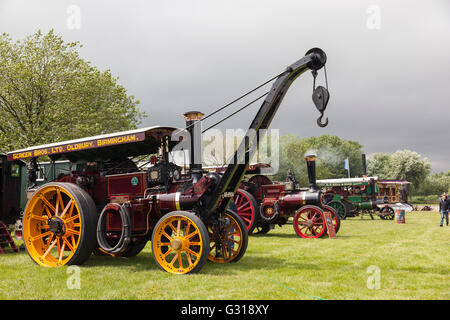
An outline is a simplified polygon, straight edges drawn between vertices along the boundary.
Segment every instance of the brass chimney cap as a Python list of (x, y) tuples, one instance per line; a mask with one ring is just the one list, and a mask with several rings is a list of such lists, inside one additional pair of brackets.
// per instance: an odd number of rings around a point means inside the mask
[(185, 121), (200, 120), (204, 115), (205, 114), (199, 111), (190, 111), (183, 114)]
[(314, 161), (316, 161), (316, 155), (306, 155), (305, 158), (305, 160), (309, 162)]

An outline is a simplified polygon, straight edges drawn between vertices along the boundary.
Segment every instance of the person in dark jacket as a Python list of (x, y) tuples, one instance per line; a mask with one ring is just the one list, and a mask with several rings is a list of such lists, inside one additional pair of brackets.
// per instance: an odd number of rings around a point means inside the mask
[(447, 227), (449, 225), (448, 214), (450, 207), (450, 200), (447, 194), (443, 194), (440, 200), (439, 207), (439, 211), (441, 214), (441, 219), (440, 224), (441, 228), (443, 226), (444, 218), (445, 218)]

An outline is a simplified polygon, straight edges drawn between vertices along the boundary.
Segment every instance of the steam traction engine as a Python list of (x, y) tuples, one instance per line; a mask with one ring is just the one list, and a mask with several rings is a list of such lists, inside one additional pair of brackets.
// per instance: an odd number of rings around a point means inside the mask
[(374, 214), (378, 215), (382, 220), (393, 220), (395, 209), (400, 209), (408, 211), (412, 211), (412, 207), (408, 202), (408, 193), (407, 188), (410, 183), (408, 181), (388, 180), (379, 180), (378, 177), (367, 177), (366, 155), (362, 153), (362, 177), (358, 178), (329, 179), (317, 181), (318, 185), (324, 190), (324, 202), (329, 206), (334, 208), (338, 213), (341, 219), (346, 219), (346, 217), (353, 217), (368, 213), (372, 219)]
[(21, 202), (21, 186), (22, 168), (25, 164), (21, 161), (8, 162), (5, 154), (0, 153), (0, 253), (3, 253), (3, 248), (10, 246), (14, 251), (18, 252), (18, 249), (13, 241), (9, 230), (11, 225), (15, 224), (16, 228), (15, 234), (16, 238), (21, 238), (21, 228), (16, 226), (20, 226)]
[(316, 157), (312, 155), (307, 155), (306, 159), (309, 181), (309, 188), (303, 189), (299, 188), (295, 175), (288, 170), (287, 181), (283, 183), (277, 182), (272, 182), (267, 176), (261, 175), (254, 175), (249, 179), (241, 183), (240, 188), (235, 194), (234, 201), (236, 204), (238, 213), (245, 223), (249, 232), (266, 233), (276, 225), (282, 226), (287, 223), (289, 218), (293, 216), (293, 227), (298, 236), (305, 238), (318, 238), (327, 235), (327, 228), (324, 213), (325, 210), (331, 213), (333, 225), (336, 233), (340, 227), (340, 220), (334, 209), (324, 204), (321, 190), (317, 187), (316, 180), (315, 165)]
[[(23, 232), (25, 245), (32, 260), (40, 265), (50, 267), (84, 263), (93, 252), (118, 256), (132, 256), (137, 254), (150, 239), (154, 259), (162, 270), (173, 273), (183, 274), (199, 271), (207, 260), (218, 263), (236, 262), (245, 254), (248, 239), (247, 230), (241, 218), (229, 207), (232, 199), (240, 184), (258, 144), (257, 135), (259, 130), (268, 128), (288, 89), (295, 79), (307, 70), (312, 70), (314, 77), (325, 64), (326, 56), (322, 50), (315, 48), (308, 51), (305, 56), (271, 80), (275, 81), (251, 124), (243, 141), (223, 174), (205, 172), (201, 167), (201, 153), (190, 152), (190, 171), (185, 171), (170, 160), (174, 147), (182, 143), (193, 146), (198, 144), (201, 134), (199, 114), (195, 112), (186, 114), (187, 126), (185, 131), (170, 127), (153, 127), (33, 147), (8, 153), (8, 160), (29, 159), (29, 198), (23, 217)], [(67, 159), (73, 164), (86, 163), (82, 170), (78, 170), (79, 166), (57, 180), (35, 188), (33, 181), (34, 174), (39, 168), (37, 157), (48, 156), (53, 161)], [(320, 122), (329, 97), (327, 89), (320, 86), (313, 90), (313, 100), (321, 114), (317, 124), (326, 126)], [(147, 156), (152, 165), (147, 170), (137, 167), (133, 159)]]

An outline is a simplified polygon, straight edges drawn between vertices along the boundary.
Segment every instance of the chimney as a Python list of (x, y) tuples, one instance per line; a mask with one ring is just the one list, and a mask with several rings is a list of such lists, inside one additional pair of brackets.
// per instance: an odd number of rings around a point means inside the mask
[(362, 171), (363, 177), (366, 177), (367, 175), (366, 158), (366, 155), (364, 154), (361, 155), (362, 161)]
[(204, 114), (198, 111), (191, 111), (183, 114), (184, 118), (186, 122), (186, 129), (190, 135), (190, 171), (194, 181), (194, 183), (201, 178), (202, 174), (202, 136), (201, 121), (200, 121)]
[(307, 168), (308, 174), (309, 184), (310, 190), (317, 190), (316, 177), (316, 156), (314, 155), (306, 155), (305, 158), (307, 164)]

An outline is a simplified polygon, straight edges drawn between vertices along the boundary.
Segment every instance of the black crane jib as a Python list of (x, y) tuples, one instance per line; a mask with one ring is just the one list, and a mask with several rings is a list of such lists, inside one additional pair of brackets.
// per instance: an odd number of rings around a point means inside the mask
[[(249, 165), (249, 162), (253, 155), (259, 142), (258, 133), (259, 129), (267, 129), (270, 125), (281, 103), (289, 88), (296, 78), (308, 70), (312, 70), (315, 79), (318, 70), (325, 66), (327, 58), (325, 52), (318, 48), (313, 48), (308, 51), (304, 57), (289, 66), (284, 73), (280, 74), (273, 85), (252, 122), (243, 140), (233, 156), (234, 161), (228, 165), (220, 181), (202, 208), (202, 214), (208, 216), (215, 212), (219, 214), (225, 212)], [(319, 126), (325, 126), (327, 123), (321, 125), (320, 120), (328, 102), (329, 96), (328, 89), (318, 86), (316, 89), (314, 84), (313, 100), (321, 115), (318, 121)]]

